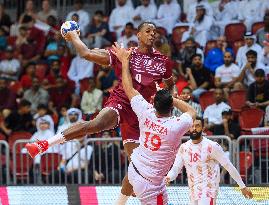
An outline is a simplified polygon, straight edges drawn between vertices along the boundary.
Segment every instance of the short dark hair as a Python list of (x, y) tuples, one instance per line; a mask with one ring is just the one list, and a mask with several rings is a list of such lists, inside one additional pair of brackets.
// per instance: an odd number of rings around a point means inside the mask
[(156, 28), (157, 28), (156, 24), (152, 22), (146, 21), (144, 22), (142, 22), (138, 27), (138, 32), (140, 32), (142, 28), (146, 25), (152, 25)]
[(31, 106), (31, 102), (30, 102), (27, 100), (24, 99), (20, 101), (22, 102), (19, 103), (19, 108), (29, 106)]
[(173, 100), (172, 96), (168, 90), (164, 89), (158, 91), (157, 92), (154, 98), (154, 107), (159, 114), (167, 114), (172, 111), (171, 110), (173, 106)]
[(196, 57), (200, 57), (200, 59), (202, 59), (202, 55), (198, 53), (197, 53), (193, 55), (192, 54), (191, 60), (192, 60)]
[(132, 22), (127, 22), (129, 23), (126, 23), (125, 27), (129, 26), (129, 28), (130, 26), (133, 30), (134, 26)]
[(83, 0), (75, 0), (74, 3), (75, 4), (82, 4), (83, 6), (84, 2)]
[(254, 74), (256, 78), (257, 77), (265, 77), (265, 71), (262, 69), (257, 69)]
[(99, 15), (104, 16), (104, 14), (102, 10), (97, 10), (96, 12), (95, 10), (95, 15)]
[(191, 93), (192, 91), (192, 89), (188, 86), (187, 86), (183, 88), (182, 91), (186, 89), (190, 91)]
[(48, 106), (44, 104), (38, 104), (37, 109), (38, 110), (42, 109), (47, 110), (48, 110)]
[(202, 125), (203, 128), (204, 124), (204, 119), (200, 117), (196, 117), (195, 121), (196, 120), (201, 121)]
[(257, 52), (253, 50), (250, 50), (246, 52), (246, 56), (252, 56), (250, 55), (257, 57)]
[(24, 15), (24, 18), (23, 16), (22, 22), (23, 24), (28, 23), (33, 21), (33, 20), (32, 16), (28, 15)]

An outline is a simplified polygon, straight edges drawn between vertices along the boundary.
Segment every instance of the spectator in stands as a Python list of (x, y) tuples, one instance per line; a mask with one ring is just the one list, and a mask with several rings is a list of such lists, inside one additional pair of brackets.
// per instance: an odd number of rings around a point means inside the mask
[(155, 22), (157, 26), (161, 26), (161, 27), (165, 28), (168, 33), (169, 34), (173, 33), (172, 32), (173, 27), (175, 26), (176, 22), (179, 18), (181, 13), (181, 8), (177, 1), (178, 0), (163, 0), (163, 4), (160, 5), (157, 14), (157, 19), (153, 22)]
[(137, 28), (142, 22), (147, 21), (151, 21), (156, 18), (157, 14), (157, 7), (154, 1), (155, 0), (141, 0), (141, 5), (136, 7), (135, 12), (134, 10), (133, 18), (134, 26)]
[(269, 32), (268, 35), (268, 40), (265, 40), (268, 42), (268, 46), (266, 43), (263, 48), (262, 55), (261, 63), (264, 64), (265, 68), (266, 66), (268, 70), (269, 66)]
[(213, 24), (213, 17), (211, 16), (206, 15), (206, 8), (202, 5), (200, 5), (196, 7), (196, 12), (197, 14), (193, 22), (190, 22), (191, 24), (188, 31), (184, 32), (182, 38), (183, 41), (189, 37), (191, 37), (190, 36), (194, 38), (196, 42), (198, 42), (201, 47), (205, 47), (206, 43), (209, 39), (209, 33)]
[(257, 62), (257, 52), (253, 50), (248, 50), (246, 54), (247, 59), (247, 63), (244, 64), (241, 69), (241, 72), (237, 80), (238, 82), (242, 82), (247, 86), (248, 86), (255, 81), (254, 76), (254, 72), (258, 69), (265, 69), (263, 65), (261, 63)]
[(20, 57), (22, 64), (22, 65), (26, 65), (29, 61), (38, 61), (43, 53), (46, 41), (45, 35), (43, 31), (36, 27), (34, 23), (34, 19), (30, 16), (27, 15), (23, 17), (23, 22), (27, 28), (28, 29), (26, 33), (26, 41), (25, 41), (21, 44), (19, 48), (20, 52)]
[(68, 119), (67, 112), (69, 105), (66, 104), (62, 106), (59, 111), (59, 116), (58, 129), (61, 125), (66, 124), (68, 123)]
[(210, 74), (208, 70), (203, 67), (202, 56), (199, 54), (194, 54), (192, 58), (192, 63), (191, 67), (186, 69), (186, 78), (188, 79), (190, 87), (193, 91), (193, 95), (195, 100), (198, 101), (201, 94), (207, 91), (208, 88), (209, 90), (210, 84)]
[(7, 13), (6, 15), (5, 9), (3, 4), (0, 4), (0, 27), (4, 29), (5, 31), (5, 32), (9, 33), (10, 28), (11, 24), (12, 23), (9, 15)]
[[(49, 72), (45, 79), (43, 81), (43, 87), (44, 89), (49, 90), (55, 87), (56, 87), (56, 79), (62, 77), (61, 75), (60, 66), (60, 61), (58, 60), (53, 60), (50, 65)], [(66, 86), (66, 84), (68, 83), (64, 82)]]
[(230, 89), (238, 90), (239, 89), (243, 89), (243, 84), (242, 86), (241, 82), (237, 82), (237, 78), (239, 77), (240, 73), (240, 69), (237, 65), (233, 63), (233, 58), (232, 53), (231, 53), (227, 51), (224, 54), (224, 64), (220, 66), (216, 69), (215, 80), (215, 86), (218, 87), (223, 88), (225, 92), (230, 91)]
[(104, 22), (104, 15), (102, 11), (98, 10), (97, 12), (96, 10), (94, 17), (93, 16), (93, 21), (89, 28), (87, 32), (87, 37), (85, 40), (89, 48), (101, 48), (104, 46), (111, 44), (111, 40), (109, 32), (109, 28), (108, 23)]
[[(110, 184), (113, 180), (114, 177), (114, 183), (119, 183), (121, 179), (119, 177), (119, 170), (121, 169), (120, 160), (119, 155), (120, 157), (120, 147), (118, 143), (114, 141), (110, 141), (106, 142), (102, 142), (101, 147), (101, 152), (98, 146), (95, 147), (94, 152), (94, 156), (95, 161), (94, 162), (95, 164), (94, 177), (96, 181), (108, 180)], [(102, 134), (102, 138), (111, 138), (112, 136), (110, 131), (104, 131)]]
[(20, 15), (19, 20), (19, 24), (23, 24), (24, 23), (23, 20), (25, 16), (31, 16), (34, 20), (36, 17), (36, 12), (34, 6), (34, 1), (32, 0), (27, 0), (25, 4), (25, 8), (24, 12)]
[(239, 20), (245, 24), (247, 28), (247, 31), (251, 31), (251, 28), (253, 23), (261, 21), (260, 13), (260, 9), (262, 5), (261, 1), (257, 0), (244, 0), (239, 2), (237, 7), (239, 10)]
[(18, 80), (18, 77), (20, 73), (20, 64), (19, 60), (15, 58), (13, 52), (14, 54), (14, 49), (10, 46), (8, 46), (7, 48), (6, 46), (5, 59), (0, 62), (0, 77), (3, 77), (11, 81), (15, 81)]
[(128, 48), (128, 43), (131, 41), (138, 42), (137, 36), (134, 33), (134, 27), (133, 23), (129, 22), (125, 25), (124, 32), (124, 33), (119, 39), (118, 37), (118, 42), (121, 44), (123, 44), (124, 48)]
[(264, 45), (264, 43), (263, 43), (266, 39), (266, 34), (269, 35), (269, 13), (266, 15), (265, 15), (263, 19), (264, 23), (264, 27), (259, 29), (256, 34), (257, 38), (257, 42), (262, 48)]
[(196, 8), (197, 6), (201, 6), (201, 5), (205, 7), (206, 11), (206, 15), (211, 16), (213, 16), (213, 10), (211, 6), (207, 1), (208, 0), (197, 0), (197, 2), (193, 2), (190, 6), (187, 12), (187, 20), (189, 23), (194, 22), (195, 19), (197, 15), (197, 11)]
[(50, 94), (49, 101), (52, 102), (54, 107), (56, 107), (56, 110), (59, 111), (65, 104), (69, 104), (70, 105), (72, 100), (71, 95), (72, 97), (72, 91), (67, 85), (65, 81), (62, 77), (58, 77), (56, 80), (56, 83), (54, 87), (50, 89), (49, 94)]
[(84, 114), (86, 114), (89, 116), (90, 116), (100, 111), (102, 108), (103, 95), (102, 91), (97, 88), (96, 87), (94, 78), (90, 78), (89, 81), (88, 89), (87, 90), (83, 92), (81, 103), (81, 108)]
[(246, 104), (251, 107), (256, 107), (265, 110), (266, 106), (268, 106), (269, 104), (269, 81), (267, 80), (265, 80), (265, 73), (263, 69), (259, 69), (255, 70), (255, 82), (251, 83), (248, 89), (247, 100)]
[(188, 86), (188, 82), (187, 81), (184, 77), (183, 75), (180, 75), (178, 70), (177, 69), (173, 69), (172, 71), (172, 75), (174, 83), (176, 87), (177, 94), (180, 95), (184, 88)]
[(101, 90), (102, 90), (104, 95), (107, 96), (109, 96), (110, 91), (115, 88), (118, 84), (118, 80), (115, 74), (115, 73), (114, 69), (107, 67), (102, 67), (104, 68), (99, 69), (99, 71), (96, 78), (96, 87)]
[(213, 133), (213, 135), (225, 135), (229, 137), (230, 137), (231, 140), (236, 140), (240, 135), (241, 130), (239, 125), (237, 121), (233, 119), (233, 114), (231, 109), (227, 109), (227, 110), (222, 111), (222, 123), (218, 125), (215, 125)]
[(261, 58), (262, 50), (261, 46), (256, 43), (256, 36), (250, 32), (246, 32), (244, 36), (245, 40), (245, 45), (239, 48), (236, 58), (236, 62), (240, 68), (246, 63), (247, 63), (246, 53), (250, 50), (253, 50), (257, 52), (257, 55), (258, 59), (257, 59), (259, 63), (261, 62)]
[(222, 119), (222, 113), (223, 111), (231, 109), (231, 107), (227, 104), (224, 101), (224, 93), (222, 89), (218, 88), (216, 88), (214, 92), (215, 92), (215, 97), (216, 103), (210, 105), (205, 109), (203, 119), (204, 117), (205, 129), (212, 131), (214, 131), (216, 125), (218, 125), (222, 124), (223, 120)]
[(23, 74), (20, 80), (21, 85), (24, 90), (29, 89), (32, 85), (32, 80), (35, 76), (36, 63), (34, 62), (29, 62), (25, 67), (25, 74)]
[(161, 32), (156, 31), (154, 43), (154, 48), (160, 52), (161, 53), (169, 57), (170, 59), (172, 55), (172, 50), (170, 45), (169, 45), (168, 41), (165, 36), (161, 34)]
[(9, 89), (8, 87), (8, 83), (6, 79), (1, 77), (0, 80), (0, 113), (1, 115), (1, 113), (4, 109), (13, 110), (16, 108), (16, 94)]
[[(84, 79), (85, 78), (93, 77), (93, 69), (94, 65), (92, 62), (88, 61), (81, 57), (77, 54), (77, 56), (76, 57), (72, 59), (71, 65), (67, 74), (69, 79), (75, 82), (76, 89), (75, 93), (79, 95), (80, 91), (80, 83), (79, 85), (80, 80)], [(84, 69), (81, 69), (82, 68)]]
[(57, 20), (57, 11), (51, 8), (50, 3), (50, 1), (48, 0), (43, 0), (42, 3), (42, 10), (37, 13), (37, 18), (41, 21), (46, 22), (48, 17), (50, 16), (54, 16)]
[(47, 105), (43, 104), (39, 104), (37, 107), (37, 111), (35, 115), (33, 116), (34, 120), (38, 120), (37, 119), (46, 115), (50, 115), (53, 113), (50, 113)]
[(25, 99), (29, 100), (30, 103), (31, 101), (31, 112), (34, 113), (35, 113), (39, 104), (48, 104), (48, 100), (49, 96), (47, 91), (40, 87), (40, 83), (38, 79), (35, 76), (32, 80), (32, 84), (31, 88), (25, 91), (23, 97)]
[(215, 18), (214, 25), (218, 27), (220, 36), (221, 35), (224, 35), (225, 27), (226, 25), (231, 23), (238, 22), (237, 20), (238, 14), (236, 5), (237, 5), (234, 1), (230, 0), (221, 0), (219, 3), (218, 8), (215, 12)]
[[(185, 87), (185, 89), (184, 87), (180, 96), (183, 101), (186, 102), (194, 108), (196, 112), (197, 116), (197, 117), (202, 118), (202, 114), (203, 115), (201, 106), (197, 103), (193, 102), (192, 97), (192, 89), (189, 87)], [(182, 116), (182, 112), (178, 109), (174, 107), (174, 108), (172, 112), (172, 113), (174, 116), (178, 116), (178, 118), (181, 114)]]
[(81, 34), (83, 37), (86, 33), (87, 27), (89, 25), (90, 21), (90, 17), (88, 12), (84, 10), (83, 9), (83, 0), (75, 0), (74, 3), (74, 10), (68, 13), (66, 20), (71, 20), (72, 16), (76, 13), (79, 17), (79, 23), (78, 21), (80, 28)]
[(6, 135), (10, 135), (12, 132), (23, 131), (29, 132), (33, 132), (34, 128), (32, 124), (32, 116), (30, 112), (31, 110), (31, 103), (28, 101), (23, 99), (19, 104), (17, 110), (13, 110), (10, 114), (1, 125), (1, 129), (5, 132)]
[(269, 14), (269, 2), (267, 1), (263, 1), (261, 9), (260, 16), (262, 17)]
[(211, 73), (215, 73), (217, 67), (221, 66), (224, 62), (224, 53), (227, 51), (231, 53), (233, 58), (233, 52), (232, 48), (228, 47), (225, 36), (219, 36), (217, 40), (216, 47), (211, 49), (206, 56), (204, 66), (208, 69), (209, 69)]
[(5, 28), (0, 27), (0, 51), (4, 51), (6, 49), (7, 43), (7, 38), (6, 33), (4, 29)]
[(184, 41), (184, 45), (182, 49), (179, 52), (177, 56), (178, 59), (181, 66), (180, 67), (179, 71), (182, 76), (184, 76), (186, 71), (186, 68), (191, 66), (192, 64), (192, 59), (193, 55), (198, 54), (200, 54), (202, 57), (202, 61), (204, 60), (204, 56), (203, 51), (199, 48), (197, 46), (195, 40), (191, 37), (189, 38), (188, 38)]
[(20, 48), (21, 45), (27, 42), (27, 31), (28, 31), (27, 27), (23, 26), (20, 26), (18, 35), (17, 36), (15, 44), (17, 48)]
[(112, 11), (109, 18), (109, 27), (110, 31), (115, 32), (116, 32), (117, 36), (117, 40), (121, 35), (123, 30), (124, 30), (124, 26), (125, 26), (127, 22), (131, 22), (132, 20), (132, 16), (134, 11), (132, 7), (127, 4), (126, 5), (126, 0), (117, 0), (118, 4), (116, 6)]
[(59, 53), (58, 49), (61, 44), (63, 43), (62, 41), (62, 37), (60, 33), (61, 32), (57, 32), (53, 34), (55, 35), (50, 36), (50, 39), (49, 37), (48, 42), (44, 53), (44, 57), (46, 57), (49, 63), (53, 60), (59, 60)]
[(74, 123), (78, 122), (78, 121), (82, 120), (82, 113), (80, 109), (76, 108), (71, 108), (67, 110), (66, 114), (67, 118), (66, 122), (61, 125), (59, 125), (57, 129), (57, 133), (59, 133), (63, 131), (69, 127)]

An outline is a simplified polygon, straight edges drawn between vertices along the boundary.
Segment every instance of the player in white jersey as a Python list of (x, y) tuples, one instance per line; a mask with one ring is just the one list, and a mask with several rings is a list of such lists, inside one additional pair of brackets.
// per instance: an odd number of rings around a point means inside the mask
[[(133, 88), (133, 84), (129, 68), (129, 57), (132, 51), (131, 50), (127, 51), (119, 47), (119, 46), (113, 48), (117, 57), (122, 63), (122, 84), (125, 92), (130, 101), (132, 109), (136, 113), (139, 122), (140, 136), (139, 140), (140, 144), (139, 147), (134, 150), (131, 156), (131, 162), (128, 169), (128, 178), (130, 183), (133, 187), (134, 192), (143, 205), (166, 205), (168, 202), (165, 183), (164, 179), (166, 175), (173, 163), (180, 144), (180, 139), (189, 129), (191, 127), (196, 115), (195, 110), (188, 104), (178, 99), (173, 98), (169, 91), (164, 89), (157, 92), (154, 98), (154, 105), (147, 102), (138, 91)], [(184, 113), (179, 117), (172, 116), (171, 113), (173, 105), (179, 109)]]
[(171, 181), (175, 180), (181, 170), (185, 166), (187, 173), (188, 180), (188, 184), (190, 191), (190, 205), (215, 205), (219, 187), (220, 177), (220, 170), (219, 163), (228, 171), (232, 178), (236, 181), (240, 188), (242, 193), (245, 197), (252, 198), (252, 193), (245, 185), (236, 169), (225, 155), (224, 151), (218, 143), (208, 139), (202, 136), (203, 126), (201, 120), (196, 119), (193, 124), (192, 128), (190, 130), (190, 137), (191, 139), (181, 145), (172, 168), (167, 175), (166, 180), (167, 186)]

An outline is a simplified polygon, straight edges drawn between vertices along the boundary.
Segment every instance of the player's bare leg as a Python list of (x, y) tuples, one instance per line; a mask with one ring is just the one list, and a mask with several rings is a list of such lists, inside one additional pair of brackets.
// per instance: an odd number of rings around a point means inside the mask
[[(123, 180), (122, 181), (122, 186), (120, 195), (115, 203), (115, 205), (124, 205), (127, 201), (129, 197), (133, 194), (133, 188), (131, 184), (129, 182), (128, 178), (128, 174), (127, 172)], [(139, 146), (139, 143), (129, 142), (124, 144), (124, 150), (128, 157), (128, 160), (131, 161), (130, 157), (133, 151), (133, 150)]]
[(89, 121), (85, 121), (79, 122), (73, 125), (62, 133), (57, 134), (51, 138), (47, 140), (33, 143), (27, 143), (26, 147), (31, 157), (35, 157), (36, 155), (45, 151), (50, 147), (59, 144), (75, 139), (78, 139), (88, 134), (92, 134), (100, 132), (104, 130), (107, 130), (112, 129), (117, 126), (118, 122), (118, 113), (114, 110), (108, 108), (104, 108), (106, 109), (101, 110), (99, 114), (93, 120)]

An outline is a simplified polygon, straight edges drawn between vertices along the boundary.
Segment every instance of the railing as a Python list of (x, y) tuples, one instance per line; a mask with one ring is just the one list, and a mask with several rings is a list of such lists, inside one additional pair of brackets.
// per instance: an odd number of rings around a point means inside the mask
[(0, 140), (0, 153), (1, 157), (0, 164), (0, 184), (10, 184), (10, 178), (9, 173), (10, 175), (9, 169), (10, 165), (9, 156), (9, 147), (7, 142), (3, 140)]
[(269, 168), (268, 170), (269, 164), (269, 135), (242, 135), (237, 140), (237, 168), (241, 174), (241, 175), (247, 184), (269, 184)]
[[(45, 153), (37, 157), (33, 160), (26, 152), (24, 146), (29, 140), (19, 140), (15, 141), (11, 150), (6, 141), (0, 141), (1, 160), (0, 163), (0, 184), (35, 184), (39, 185), (44, 184), (71, 184), (112, 185), (119, 185), (127, 172), (128, 166), (128, 160), (123, 150), (121, 143), (121, 138), (90, 138), (85, 139), (80, 142), (76, 140), (68, 142), (62, 145), (58, 145), (50, 149)], [(217, 141), (229, 154), (231, 161), (235, 163), (244, 181), (248, 184), (269, 184), (269, 136), (258, 136), (252, 135), (250, 136), (240, 136), (237, 141), (231, 141), (229, 137), (225, 136), (207, 136), (207, 138)], [(187, 178), (184, 170), (174, 183), (179, 184), (187, 184)], [(228, 175), (221, 182), (227, 184), (232, 184), (234, 183)], [(181, 142), (186, 142), (189, 138), (184, 136)], [(9, 161), (9, 155), (12, 158), (12, 162)]]

